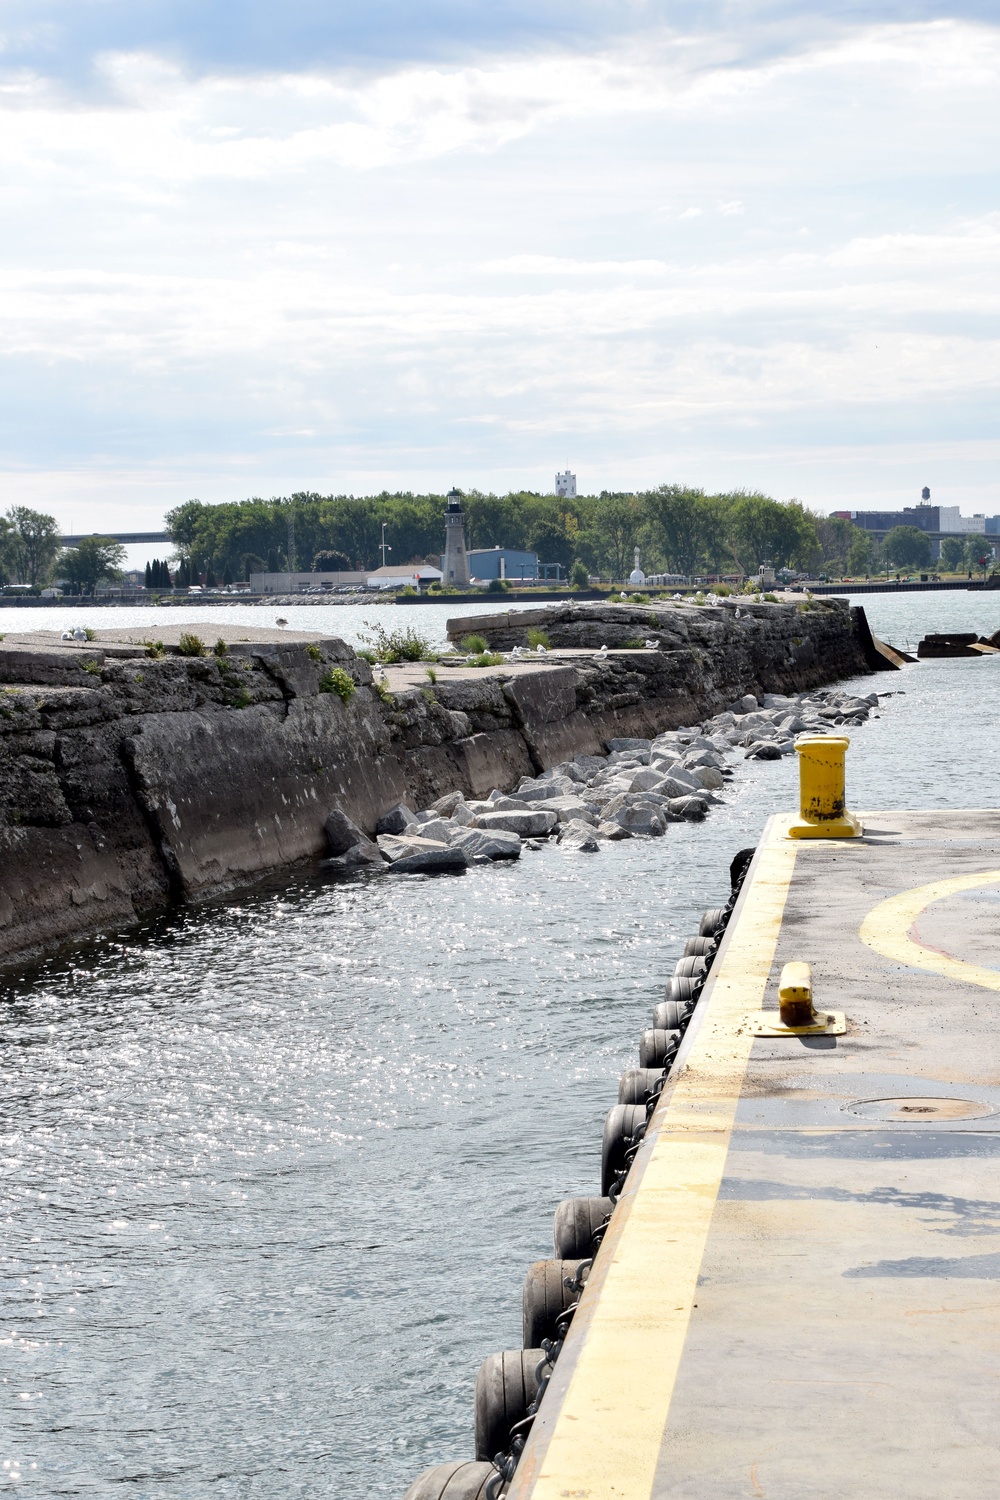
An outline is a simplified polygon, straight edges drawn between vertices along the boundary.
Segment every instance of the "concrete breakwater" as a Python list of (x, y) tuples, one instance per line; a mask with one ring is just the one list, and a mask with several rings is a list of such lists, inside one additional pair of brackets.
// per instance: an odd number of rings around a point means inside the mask
[[(380, 816), (402, 801), (419, 810), (451, 790), (472, 798), (513, 786), (575, 755), (602, 752), (612, 738), (650, 737), (714, 714), (745, 694), (800, 692), (868, 670), (858, 613), (831, 599), (803, 612), (788, 604), (722, 607), (669, 606), (669, 624), (653, 626), (648, 608), (579, 606), (610, 617), (588, 621), (567, 649), (483, 669), (443, 663), (433, 684), (420, 663), (389, 669), (376, 684), (369, 664), (336, 637), (218, 625), (100, 631), (93, 640), (67, 641), (41, 634), (10, 636), (0, 644), (0, 959), (13, 963), (78, 937), (125, 926), (170, 906), (244, 887), (263, 875), (325, 853), (324, 821), (335, 807), (372, 834)], [(654, 645), (608, 646), (607, 634), (621, 629), (629, 642), (642, 623)], [(201, 634), (205, 655), (188, 640)]]

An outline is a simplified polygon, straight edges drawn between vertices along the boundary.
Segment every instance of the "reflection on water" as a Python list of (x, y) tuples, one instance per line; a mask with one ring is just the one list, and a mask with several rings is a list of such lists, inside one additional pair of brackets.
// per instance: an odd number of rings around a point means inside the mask
[[(610, 845), (594, 856), (543, 848), (512, 867), (471, 868), (463, 877), (305, 877), (229, 905), (206, 906), (76, 953), (7, 983), (2, 1029), (4, 1362), (2, 1483), (45, 1495), (181, 1500), (396, 1496), (426, 1463), (471, 1452), (473, 1374), (485, 1353), (519, 1344), (520, 1283), (528, 1261), (550, 1252), (550, 1212), (561, 1195), (597, 1191), (601, 1123), (655, 1000), (701, 910), (725, 898), (730, 855), (756, 839), (769, 811), (793, 804), (795, 766), (789, 761), (740, 763), (739, 780), (705, 826), (672, 826), (664, 839)], [(848, 762), (853, 806), (968, 806), (991, 802), (997, 659), (930, 663), (874, 681), (879, 690), (904, 689), (855, 738)]]

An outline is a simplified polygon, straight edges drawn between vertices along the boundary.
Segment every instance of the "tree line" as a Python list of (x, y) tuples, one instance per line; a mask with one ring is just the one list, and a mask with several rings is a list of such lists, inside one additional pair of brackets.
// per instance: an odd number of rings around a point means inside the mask
[[(638, 493), (608, 492), (569, 499), (523, 491), (500, 496), (472, 490), (463, 495), (468, 549), (501, 547), (536, 552), (541, 562), (560, 565), (566, 576), (579, 563), (592, 575), (620, 582), (632, 571), (636, 545), (646, 574), (755, 574), (762, 562), (798, 570), (863, 573), (876, 562), (869, 536), (849, 522), (815, 516), (796, 500), (781, 502), (756, 491), (740, 490), (718, 495), (673, 484)], [(438, 561), (443, 544), (445, 495), (384, 492), (373, 497), (325, 496), (310, 493), (213, 505), (191, 500), (167, 514), (167, 526), (181, 556), (199, 577), (246, 579), (253, 571), (369, 571), (380, 565), (383, 531), (393, 562)]]
[[(666, 484), (640, 493), (609, 492), (570, 499), (520, 491), (501, 496), (471, 490), (463, 496), (469, 549), (501, 547), (536, 552), (541, 562), (559, 564), (565, 576), (587, 574), (621, 582), (631, 573), (636, 545), (646, 574), (753, 575), (761, 564), (857, 578), (891, 568), (923, 568), (930, 565), (931, 543), (925, 534), (912, 527), (896, 527), (881, 545), (847, 519), (816, 516), (795, 499), (783, 503), (753, 490), (711, 494), (697, 488)], [(444, 494), (385, 493), (364, 497), (305, 494), (211, 505), (193, 499), (171, 511), (165, 521), (178, 555), (172, 567), (162, 559), (148, 565), (146, 583), (151, 589), (234, 583), (260, 571), (371, 571), (380, 564), (383, 530), (392, 562), (437, 561), (443, 542)], [(120, 578), (126, 549), (108, 537), (87, 537), (74, 547), (62, 550), (55, 518), (25, 507), (12, 507), (0, 520), (0, 583), (43, 584), (54, 578), (80, 593)], [(983, 537), (945, 539), (939, 567), (951, 571), (980, 570), (986, 550)]]
[(59, 527), (54, 517), (24, 506), (13, 506), (0, 519), (0, 585), (17, 584), (39, 587), (55, 579), (65, 583), (75, 593), (92, 593), (98, 584), (121, 579), (121, 567), (126, 555), (125, 547), (108, 537), (96, 536), (84, 538), (73, 548), (62, 548)]

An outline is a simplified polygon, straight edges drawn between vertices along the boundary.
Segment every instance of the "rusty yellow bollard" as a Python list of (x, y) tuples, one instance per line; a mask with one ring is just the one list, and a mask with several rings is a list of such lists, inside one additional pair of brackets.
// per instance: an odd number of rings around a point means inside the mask
[(812, 1001), (812, 980), (810, 966), (804, 962), (792, 961), (783, 966), (779, 982), (779, 998), (780, 1020), (785, 1027), (803, 1027), (818, 1024)]
[(851, 838), (860, 836), (863, 830), (860, 820), (845, 809), (845, 754), (851, 740), (838, 736), (819, 736), (797, 740), (795, 749), (799, 757), (800, 783), (800, 818), (789, 827), (790, 836), (798, 838)]

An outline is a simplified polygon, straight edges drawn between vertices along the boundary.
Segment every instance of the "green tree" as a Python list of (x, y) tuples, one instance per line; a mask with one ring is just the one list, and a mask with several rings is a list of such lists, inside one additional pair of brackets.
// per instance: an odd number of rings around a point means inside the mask
[(754, 574), (762, 563), (770, 563), (776, 567), (787, 566), (809, 568), (818, 563), (821, 553), (814, 518), (796, 500), (780, 503), (758, 492), (735, 492), (723, 498), (729, 502), (727, 541), (743, 572)]
[(7, 513), (9, 529), (7, 537), (7, 553), (18, 582), (34, 585), (45, 583), (60, 549), (59, 527), (53, 517), (22, 506), (10, 507)]
[(640, 497), (648, 537), (655, 551), (661, 555), (667, 570), (689, 577), (695, 573), (714, 545), (717, 511), (703, 491), (672, 485), (661, 485), (657, 489), (646, 492)]
[(92, 595), (99, 582), (118, 581), (121, 577), (121, 565), (125, 558), (125, 547), (111, 538), (98, 536), (91, 536), (82, 539), (76, 546), (63, 552), (59, 558), (60, 575), (76, 586), (77, 591)]
[(849, 576), (858, 576), (862, 574), (870, 574), (874, 567), (875, 557), (875, 547), (872, 535), (861, 528), (855, 527), (846, 558), (846, 565)]
[(918, 528), (911, 526), (898, 526), (891, 529), (885, 538), (884, 547), (885, 555), (891, 566), (898, 568), (918, 568), (926, 567), (930, 561), (931, 543), (926, 534)]
[(352, 571), (349, 559), (344, 553), (333, 550), (321, 550), (314, 555), (312, 563), (312, 572), (337, 572)]
[(592, 507), (587, 507), (583, 529), (580, 536), (580, 550), (592, 563), (596, 571), (609, 576), (612, 581), (623, 581), (632, 569), (634, 548), (643, 529), (643, 511), (637, 495), (626, 493), (612, 493), (604, 491)]
[(559, 513), (552, 519), (542, 517), (534, 523), (529, 534), (529, 548), (538, 553), (539, 563), (558, 564), (567, 576), (577, 554), (579, 527), (575, 516), (572, 512), (564, 511)]
[(977, 572), (988, 572), (993, 562), (992, 548), (983, 535), (977, 535), (968, 540), (965, 547), (965, 563), (968, 571)]
[(939, 560), (943, 569), (950, 572), (957, 572), (962, 568), (965, 557), (965, 544), (960, 537), (951, 536), (943, 539), (941, 543)]

